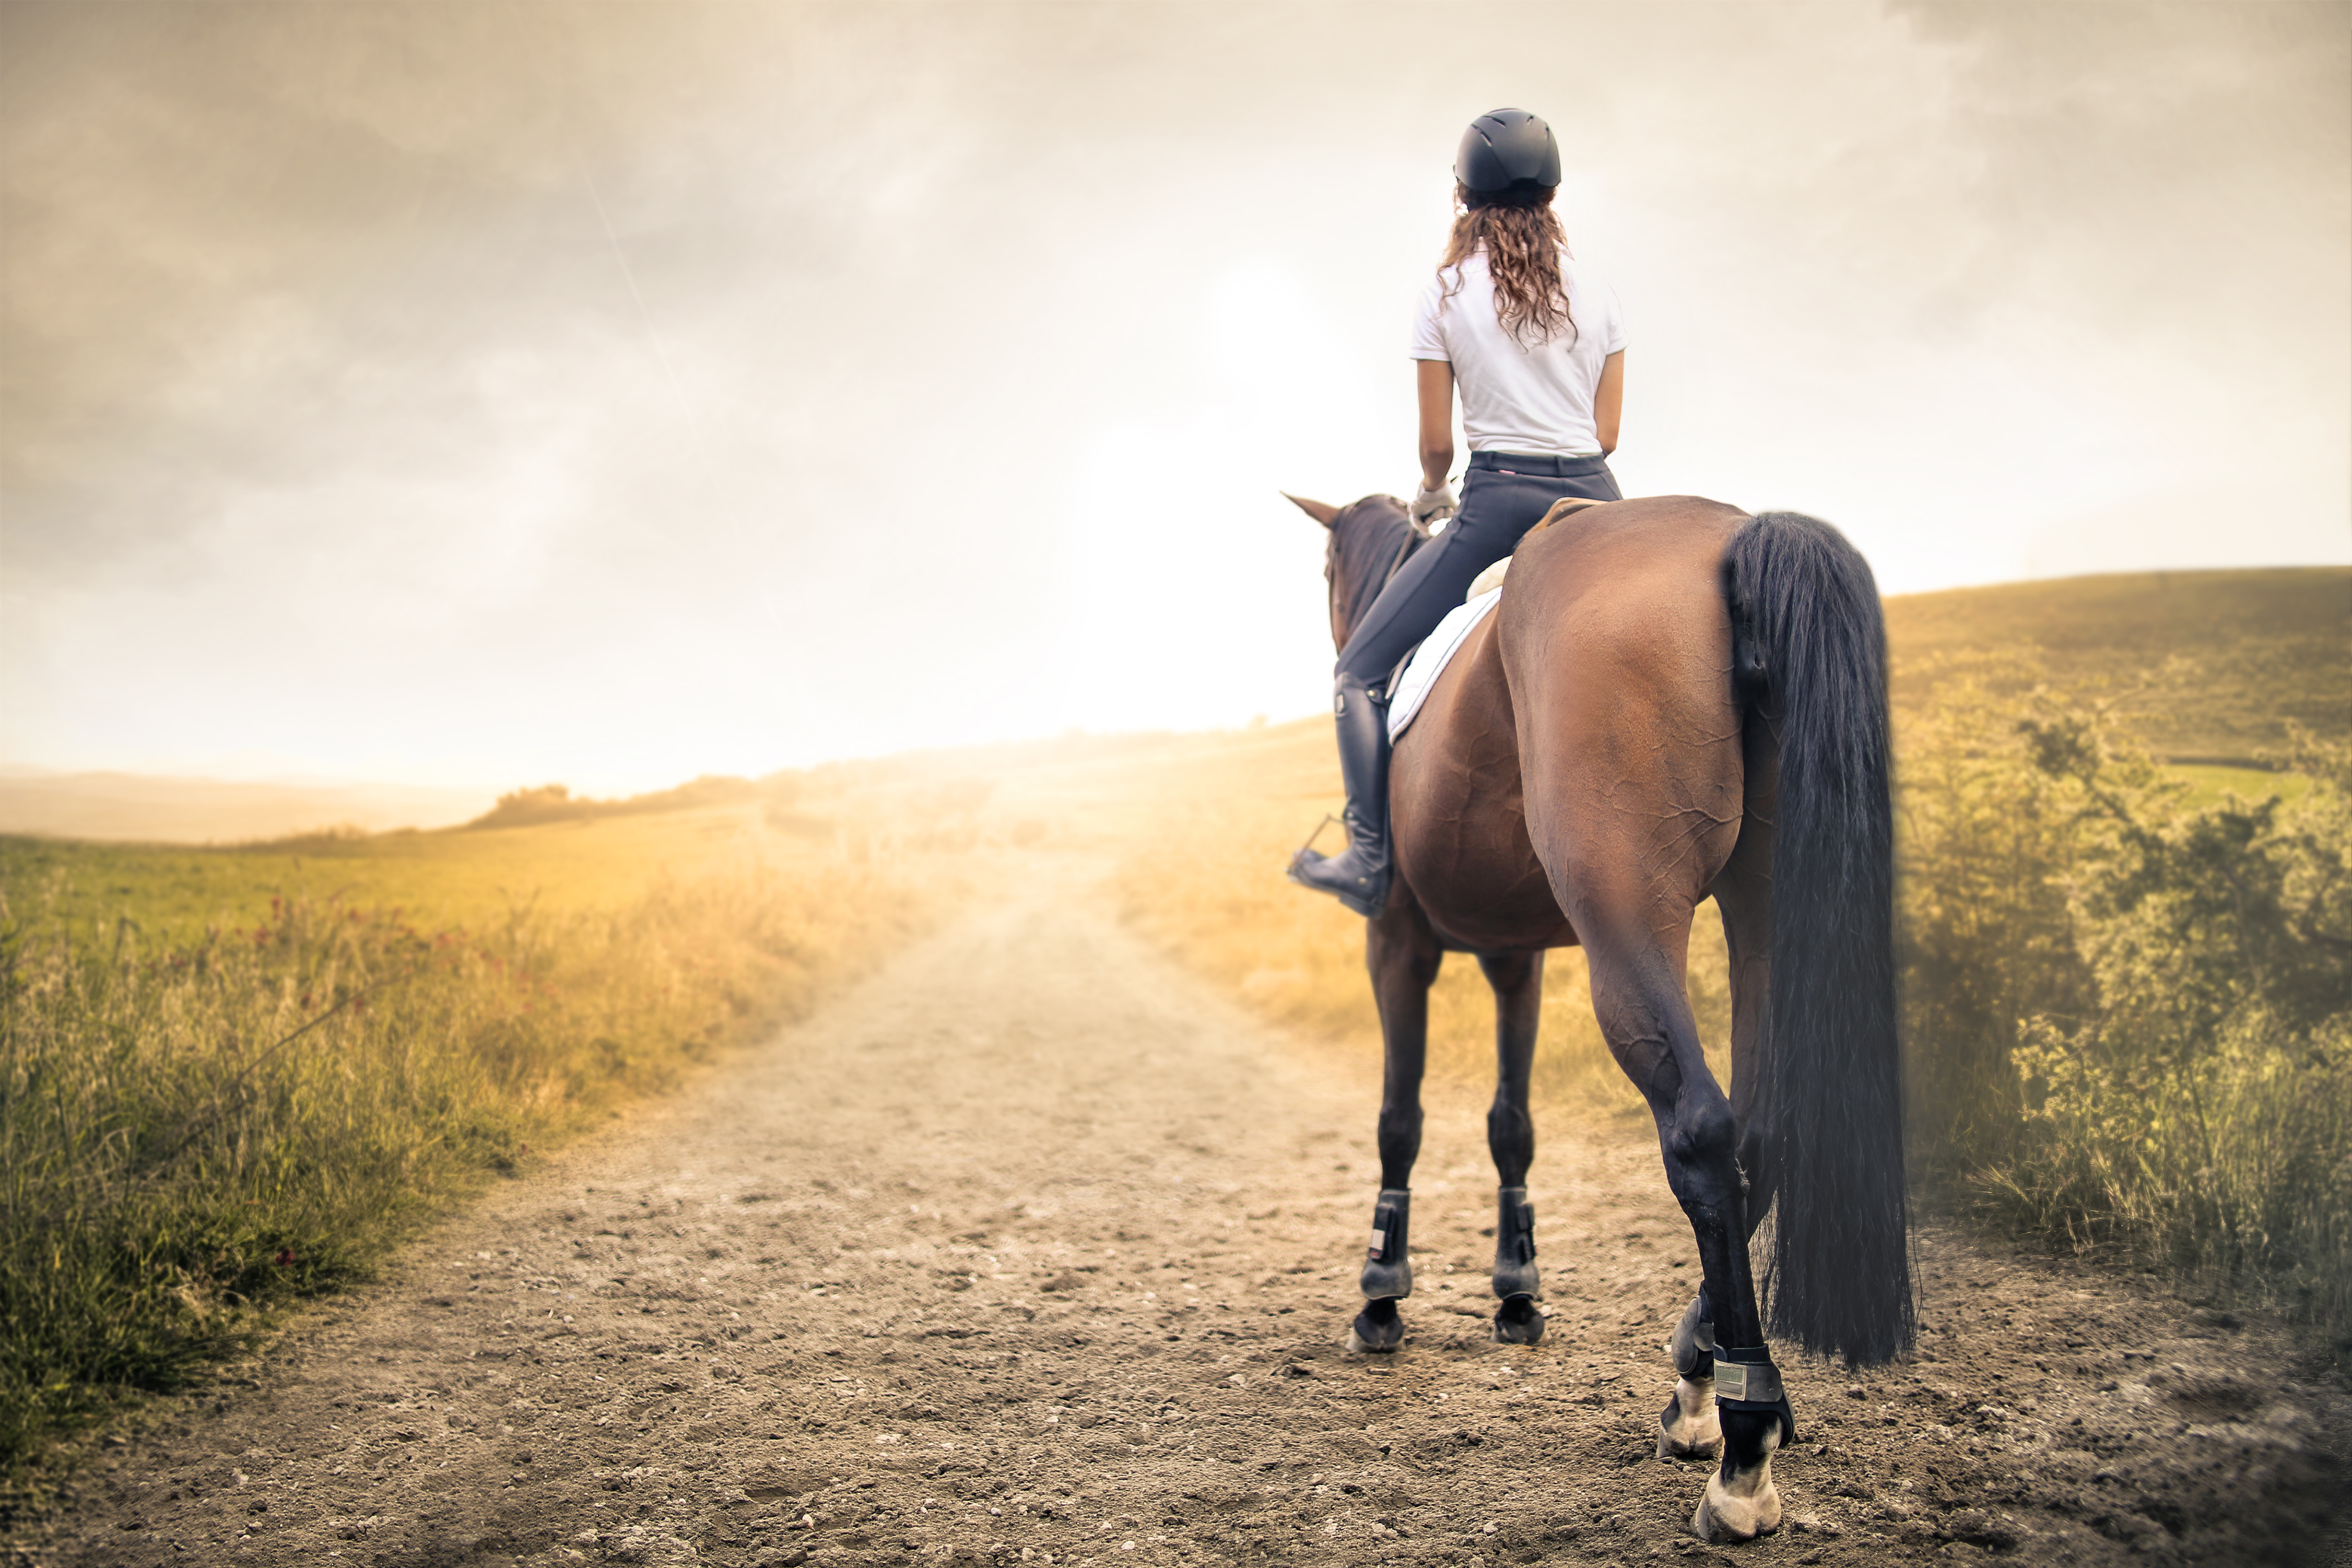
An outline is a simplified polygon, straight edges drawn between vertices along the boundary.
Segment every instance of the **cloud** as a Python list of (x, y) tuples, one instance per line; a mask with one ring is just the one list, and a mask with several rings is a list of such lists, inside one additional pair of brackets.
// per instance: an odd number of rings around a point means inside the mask
[(636, 788), (698, 771), (1062, 728), (1127, 728), (1311, 710), (1326, 675), (1318, 555), (1276, 487), (1341, 500), (1412, 482), (1404, 312), (1444, 235), (1451, 150), (1464, 120), (1504, 101), (1549, 113), (1569, 149), (1569, 230), (1632, 310), (1626, 487), (1813, 509), (1850, 528), (1898, 590), (2198, 552), (2187, 521), (2137, 538), (2150, 495), (2260, 496), (2224, 546), (2266, 561), (2352, 552), (2346, 537), (2347, 124), (2342, 6), (1675, 5), (1455, 8), (1398, 5), (14, 4), (0, 11), (0, 749), (61, 765), (174, 765), (223, 750), (265, 750), (313, 763)]

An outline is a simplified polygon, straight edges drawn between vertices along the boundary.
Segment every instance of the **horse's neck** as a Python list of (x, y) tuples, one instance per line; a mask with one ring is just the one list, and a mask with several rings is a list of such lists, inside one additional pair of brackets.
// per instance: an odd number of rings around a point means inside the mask
[(1401, 523), (1393, 530), (1383, 529), (1367, 538), (1360, 548), (1360, 558), (1349, 563), (1348, 603), (1341, 644), (1350, 637), (1389, 579), (1420, 542), (1408, 525)]

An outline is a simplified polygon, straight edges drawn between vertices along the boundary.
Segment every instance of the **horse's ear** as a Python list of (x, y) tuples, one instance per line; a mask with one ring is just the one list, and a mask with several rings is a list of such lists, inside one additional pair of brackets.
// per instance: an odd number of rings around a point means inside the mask
[(1324, 527), (1330, 528), (1340, 509), (1322, 502), (1307, 500), (1284, 492), (1277, 492), (1282, 494)]

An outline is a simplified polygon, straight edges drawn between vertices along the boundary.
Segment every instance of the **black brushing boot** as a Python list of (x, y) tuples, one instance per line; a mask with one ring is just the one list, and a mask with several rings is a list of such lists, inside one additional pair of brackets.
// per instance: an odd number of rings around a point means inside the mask
[(1391, 879), (1389, 836), (1387, 703), (1359, 680), (1344, 674), (1336, 681), (1335, 708), (1340, 769), (1348, 800), (1342, 820), (1349, 839), (1347, 848), (1328, 858), (1302, 848), (1288, 867), (1288, 878), (1302, 886), (1333, 894), (1352, 911), (1367, 919), (1376, 919), (1384, 908)]
[(1350, 1328), (1349, 1349), (1369, 1352), (1392, 1352), (1401, 1344), (1405, 1331), (1395, 1303), (1410, 1295), (1412, 1282), (1409, 1253), (1409, 1191), (1382, 1188), (1378, 1196), (1366, 1262), (1360, 1277), (1360, 1288), (1368, 1303)]
[(1546, 1320), (1534, 1302), (1539, 1287), (1539, 1272), (1535, 1263), (1534, 1213), (1525, 1187), (1499, 1188), (1497, 1243), (1492, 1282), (1493, 1291), (1502, 1303), (1493, 1324), (1496, 1342), (1533, 1345), (1541, 1340)]

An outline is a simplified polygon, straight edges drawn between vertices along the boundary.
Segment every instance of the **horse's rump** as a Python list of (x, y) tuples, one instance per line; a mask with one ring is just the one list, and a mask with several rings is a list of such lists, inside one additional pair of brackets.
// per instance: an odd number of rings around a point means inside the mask
[(1744, 518), (1737, 509), (1693, 498), (1660, 498), (1584, 508), (1528, 538), (1517, 554), (1499, 609), (1465, 641), (1399, 744), (1391, 789), (1400, 868), (1434, 925), (1467, 944), (1506, 948), (1564, 945), (1578, 939), (1561, 900), (1560, 869), (1573, 866), (1615, 884), (1638, 876), (1642, 892), (1696, 905), (1729, 851), (1741, 818), (1740, 717), (1729, 679), (1730, 628), (1718, 575), (1725, 542)]

